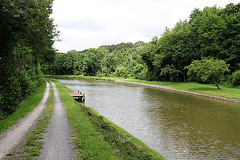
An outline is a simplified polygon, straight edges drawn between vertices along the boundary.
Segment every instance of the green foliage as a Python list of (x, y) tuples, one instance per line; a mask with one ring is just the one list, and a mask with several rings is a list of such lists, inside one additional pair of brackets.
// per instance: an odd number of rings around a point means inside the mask
[[(146, 73), (146, 68), (139, 54), (139, 50), (143, 45), (144, 43), (140, 41), (140, 42), (134, 44), (130, 43), (122, 43), (118, 45), (108, 46), (102, 46), (97, 49), (89, 49), (84, 51), (78, 52), (74, 50), (70, 51), (66, 54), (62, 53), (56, 55), (53, 65), (44, 65), (43, 70), (44, 74), (61, 75), (72, 75), (99, 76), (109, 76), (124, 77), (135, 76), (133, 73), (134, 67), (139, 64), (145, 67), (138, 77), (144, 78)], [(126, 46), (131, 48), (121, 48)]]
[(167, 65), (166, 67), (161, 69), (160, 77), (161, 76), (169, 76), (169, 77), (173, 84), (174, 81), (174, 78), (176, 78), (180, 72), (178, 69), (177, 71), (173, 65), (169, 66), (171, 65)]
[(134, 67), (133, 72), (134, 78), (144, 80), (142, 79), (146, 79), (146, 71), (147, 73), (146, 66), (145, 68), (142, 64), (138, 64)]
[(116, 77), (120, 77), (127, 78), (127, 71), (126, 67), (121, 67), (117, 68), (117, 69), (114, 73), (114, 74)]
[[(240, 42), (240, 3), (235, 5), (231, 3), (224, 8), (221, 8), (216, 6), (210, 7), (206, 7), (202, 10), (198, 9), (194, 9), (190, 15), (188, 20), (179, 21), (172, 29), (166, 28), (164, 32), (161, 36), (154, 36), (148, 44), (140, 41), (135, 43), (122, 43), (115, 45), (108, 45), (102, 46), (97, 49), (89, 49), (79, 52), (75, 51), (71, 51), (66, 54), (57, 54), (54, 64), (48, 65), (45, 74), (68, 75), (76, 75), (113, 77), (134, 78), (147, 80), (168, 81), (176, 82), (187, 81), (188, 75), (185, 67), (190, 65), (194, 61), (206, 58), (211, 59), (211, 58), (225, 61), (227, 64), (231, 64), (229, 67), (230, 73), (232, 73), (239, 69), (240, 64), (239, 60), (240, 56), (239, 46)], [(194, 81), (209, 83), (210, 79), (208, 78), (201, 79), (200, 77), (194, 77)]]
[(42, 99), (46, 87), (46, 83), (44, 81), (37, 90), (37, 91), (32, 94), (29, 96), (18, 105), (18, 110), (13, 113), (9, 115), (5, 113), (2, 113), (5, 111), (1, 110), (0, 111), (0, 133), (1, 133), (14, 124), (20, 119), (23, 118), (39, 104)]
[(13, 112), (17, 109), (17, 106), (22, 100), (39, 86), (42, 80), (42, 72), (39, 64), (45, 61), (49, 61), (49, 57), (55, 54), (55, 53), (52, 47), (54, 40), (58, 33), (52, 19), (50, 19), (50, 15), (52, 12), (52, 0), (40, 0), (36, 1), (32, 0), (27, 1), (25, 0), (21, 1), (17, 0), (2, 0), (0, 4), (0, 17), (1, 21), (0, 26), (0, 40), (1, 44), (0, 49), (0, 96), (1, 94), (0, 103), (0, 113), (9, 114)]
[(218, 84), (223, 77), (225, 72), (229, 72), (228, 66), (229, 68), (229, 66), (225, 61), (221, 60), (217, 60), (204, 58), (205, 59), (200, 60), (196, 60), (191, 63), (191, 65), (187, 66), (186, 69), (188, 69), (188, 74), (190, 77), (190, 79), (196, 80), (196, 78), (197, 78), (207, 83), (215, 83), (217, 86), (218, 88)]
[(240, 85), (240, 70), (235, 71), (232, 75), (232, 83), (235, 87), (236, 86)]

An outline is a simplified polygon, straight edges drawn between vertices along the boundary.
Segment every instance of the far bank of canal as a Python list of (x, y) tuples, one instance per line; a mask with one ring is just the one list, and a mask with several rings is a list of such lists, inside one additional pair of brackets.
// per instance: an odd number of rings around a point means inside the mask
[(80, 91), (86, 94), (86, 99), (85, 105), (93, 108), (101, 114), (118, 125), (123, 128), (168, 159), (240, 159), (240, 109), (239, 104), (234, 104), (206, 98), (180, 93), (170, 92), (162, 90), (144, 87), (119, 84), (103, 81), (59, 79), (66, 86), (73, 91)]

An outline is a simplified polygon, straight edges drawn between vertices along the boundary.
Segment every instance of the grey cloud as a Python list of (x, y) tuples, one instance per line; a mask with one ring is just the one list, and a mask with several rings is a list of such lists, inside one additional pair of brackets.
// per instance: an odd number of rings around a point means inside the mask
[(65, 28), (78, 30), (91, 31), (95, 32), (104, 31), (107, 29), (107, 26), (98, 22), (91, 20), (75, 20), (77, 21), (70, 20), (72, 21), (68, 21), (61, 25), (62, 28)]

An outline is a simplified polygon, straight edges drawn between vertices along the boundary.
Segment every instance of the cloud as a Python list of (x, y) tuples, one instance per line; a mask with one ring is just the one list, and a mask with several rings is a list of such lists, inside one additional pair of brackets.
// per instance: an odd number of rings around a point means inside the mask
[(54, 23), (58, 24), (58, 29), (61, 33), (60, 36), (61, 42), (56, 42), (54, 46), (61, 52), (66, 52), (72, 49), (81, 50), (92, 48), (97, 48), (102, 45), (113, 44), (117, 44), (123, 42), (136, 42), (140, 40), (147, 42), (151, 40), (153, 36), (157, 36), (161, 35), (166, 27), (172, 28), (178, 21), (187, 19), (193, 9), (198, 8), (202, 9), (206, 6), (211, 6), (216, 5), (224, 7), (231, 2), (238, 4), (237, 0), (228, 1), (224, 0), (180, 0), (182, 1), (176, 0), (100, 0), (55, 0), (53, 6), (53, 12), (52, 16), (54, 19)]

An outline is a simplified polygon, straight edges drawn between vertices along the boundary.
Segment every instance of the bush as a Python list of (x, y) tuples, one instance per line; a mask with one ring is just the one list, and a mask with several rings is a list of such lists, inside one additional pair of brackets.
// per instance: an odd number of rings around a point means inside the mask
[(6, 77), (6, 80), (1, 82), (3, 85), (0, 89), (1, 89), (0, 92), (2, 94), (1, 97), (1, 105), (0, 107), (3, 112), (7, 114), (9, 114), (15, 111), (16, 111), (17, 107), (17, 103), (18, 105), (22, 99), (21, 94), (22, 96), (21, 91), (20, 80), (19, 74), (16, 72), (14, 73), (8, 77)]
[(24, 99), (28, 94), (29, 96), (29, 94), (32, 90), (31, 84), (31, 80), (30, 76), (27, 71), (23, 71), (20, 73), (19, 74), (20, 79), (19, 80), (21, 89), (22, 93), (21, 91), (21, 95)]
[(4, 119), (6, 114), (0, 109), (0, 121)]
[(142, 80), (147, 78), (146, 77), (147, 69), (145, 68), (144, 67), (142, 64), (139, 64), (135, 66), (133, 70), (134, 78)]
[(117, 69), (114, 73), (115, 77), (127, 78), (127, 71), (126, 67), (121, 67), (117, 68)]
[(240, 70), (235, 71), (232, 75), (232, 85), (236, 86), (239, 85), (240, 85)]
[(0, 79), (1, 84), (0, 89), (0, 116), (4, 114), (6, 116), (14, 112), (18, 109), (18, 104), (29, 95), (33, 91), (39, 87), (42, 82), (42, 75), (40, 71), (40, 68), (35, 69), (34, 71), (32, 70), (26, 71), (28, 70), (24, 70), (20, 72), (19, 70), (10, 70), (11, 68), (7, 70), (7, 73), (3, 73), (6, 75)]

